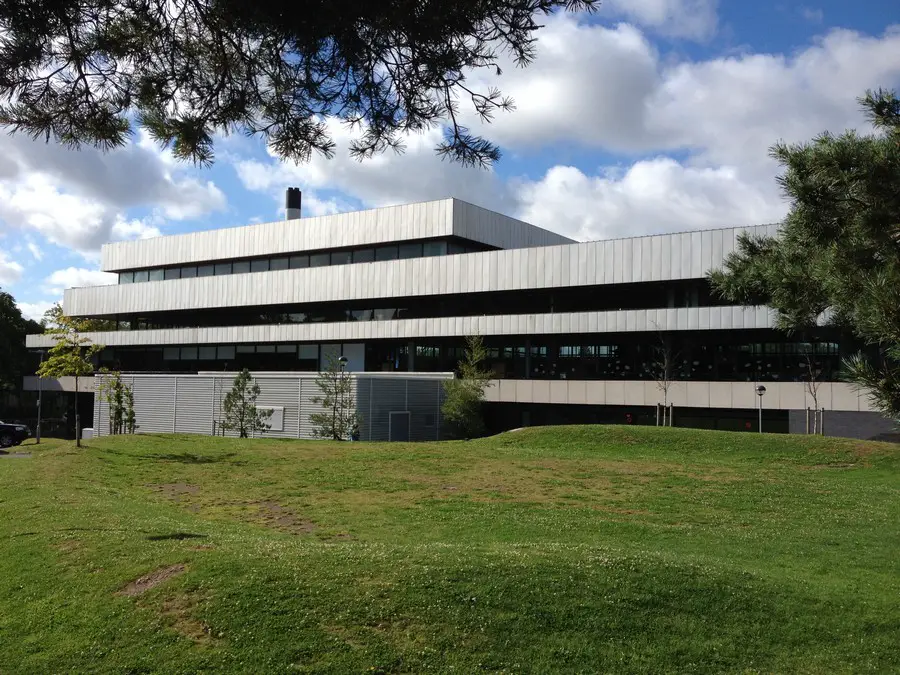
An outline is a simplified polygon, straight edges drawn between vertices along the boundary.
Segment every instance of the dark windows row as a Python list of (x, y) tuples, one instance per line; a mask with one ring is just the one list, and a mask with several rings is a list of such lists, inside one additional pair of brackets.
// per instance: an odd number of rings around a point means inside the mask
[[(263, 307), (194, 310), (187, 312), (169, 312), (146, 316), (119, 317), (118, 330), (263, 325), (299, 323), (331, 323), (489, 315), (537, 314), (665, 308), (674, 296), (693, 306), (721, 306), (724, 301), (712, 295), (708, 282), (700, 279), (679, 281), (613, 285), (604, 287), (575, 287), (411, 297), (400, 299), (357, 300), (349, 307), (347, 302), (314, 303)], [(401, 306), (383, 306), (403, 302)]]
[(371, 247), (272, 257), (204, 264), (138, 270), (119, 273), (119, 283), (123, 284), (191, 278), (321, 267), (327, 266), (439, 256), (481, 251), (486, 248), (465, 242), (434, 240), (388, 244)]
[[(754, 341), (737, 342), (729, 335), (670, 333), (672, 353), (671, 379), (681, 381), (801, 381), (809, 379), (811, 370), (819, 381), (840, 380), (841, 357), (857, 350), (852, 343), (841, 344), (834, 338), (815, 343), (804, 343), (785, 340), (772, 331), (760, 331)], [(609, 334), (590, 336), (486, 338), (487, 355), (483, 365), (497, 378), (508, 379), (658, 380), (661, 367), (658, 336), (650, 334), (623, 336)], [(320, 344), (281, 343), (277, 344), (193, 345), (140, 348), (107, 348), (100, 354), (100, 364), (127, 371), (156, 371), (181, 372), (248, 368), (256, 370), (311, 371), (318, 369)], [(392, 340), (371, 341), (365, 344), (365, 371), (388, 371), (448, 372), (454, 370), (463, 356), (463, 340), (448, 338), (439, 340), (402, 341)]]

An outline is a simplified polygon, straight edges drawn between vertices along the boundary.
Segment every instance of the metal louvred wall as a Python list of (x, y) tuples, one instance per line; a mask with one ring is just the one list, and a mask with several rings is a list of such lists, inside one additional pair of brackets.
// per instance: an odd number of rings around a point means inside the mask
[[(206, 435), (221, 434), (222, 406), (225, 397), (232, 386), (234, 375), (214, 375), (208, 374), (168, 376), (128, 374), (122, 377), (134, 390), (137, 433), (189, 433)], [(407, 411), (411, 413), (410, 440), (437, 440), (441, 433), (440, 406), (443, 394), (442, 377), (385, 377), (353, 375), (353, 395), (361, 419), (360, 440), (389, 440), (389, 416), (391, 412)], [(312, 399), (322, 396), (314, 373), (281, 375), (266, 374), (255, 379), (261, 390), (256, 404), (261, 407), (271, 406), (283, 409), (283, 428), (258, 434), (262, 437), (281, 438), (314, 438), (314, 427), (310, 418), (313, 413), (325, 411), (323, 406)], [(94, 427), (98, 435), (108, 435), (109, 405), (99, 400), (95, 404)], [(229, 430), (224, 435), (237, 437), (237, 431)]]

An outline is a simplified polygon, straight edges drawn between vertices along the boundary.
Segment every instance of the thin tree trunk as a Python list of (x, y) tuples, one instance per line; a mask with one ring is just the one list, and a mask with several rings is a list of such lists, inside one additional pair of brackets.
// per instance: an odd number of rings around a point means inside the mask
[(80, 424), (80, 418), (78, 406), (79, 399), (78, 398), (79, 389), (78, 388), (78, 374), (75, 377), (75, 425), (76, 447), (81, 447)]

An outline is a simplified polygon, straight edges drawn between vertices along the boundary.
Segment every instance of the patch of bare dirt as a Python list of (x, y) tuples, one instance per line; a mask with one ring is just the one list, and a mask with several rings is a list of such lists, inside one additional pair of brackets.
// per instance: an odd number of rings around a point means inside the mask
[(143, 594), (174, 576), (183, 573), (186, 569), (186, 565), (182, 564), (177, 564), (158, 569), (150, 573), (131, 582), (119, 591), (117, 594), (128, 597), (135, 597)]
[(161, 613), (170, 623), (172, 628), (181, 635), (198, 644), (208, 644), (214, 641), (213, 631), (207, 624), (197, 618), (197, 608), (200, 603), (200, 598), (195, 594), (188, 593), (170, 597), (165, 599), (162, 606)]
[(183, 483), (173, 483), (171, 484), (152, 484), (148, 486), (155, 491), (161, 493), (169, 498), (178, 499), (188, 495), (193, 496), (199, 493), (199, 486)]
[(58, 551), (64, 553), (71, 553), (81, 548), (83, 543), (76, 539), (65, 539), (54, 545), (54, 548)]
[(256, 503), (259, 509), (259, 515), (266, 524), (282, 530), (298, 534), (308, 534), (316, 531), (316, 525), (310, 520), (298, 516), (288, 509), (273, 501), (262, 501)]

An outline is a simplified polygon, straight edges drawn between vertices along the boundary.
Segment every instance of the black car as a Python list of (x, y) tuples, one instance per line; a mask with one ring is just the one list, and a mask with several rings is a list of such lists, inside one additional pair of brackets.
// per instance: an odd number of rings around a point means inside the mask
[(0, 448), (6, 448), (21, 444), (24, 440), (30, 436), (30, 430), (26, 425), (13, 423), (7, 423), (0, 421)]

